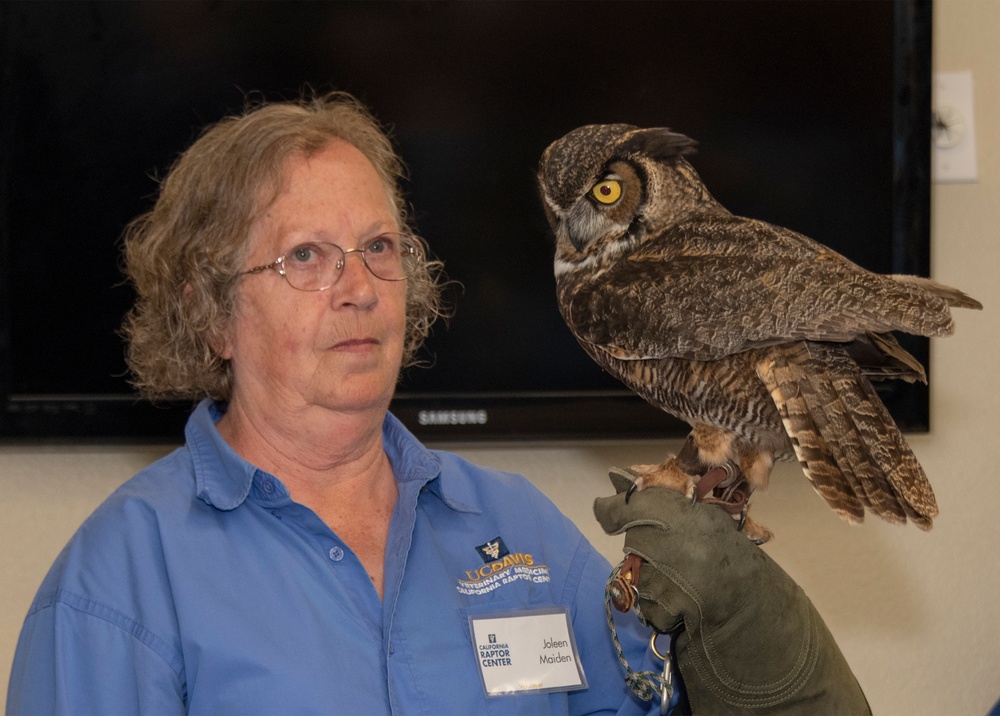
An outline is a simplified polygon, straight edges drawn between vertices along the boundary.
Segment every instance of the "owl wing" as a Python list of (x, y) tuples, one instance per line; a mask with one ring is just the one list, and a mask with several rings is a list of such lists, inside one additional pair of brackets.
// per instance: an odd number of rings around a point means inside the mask
[(712, 360), (744, 351), (797, 340), (848, 342), (863, 334), (900, 330), (921, 335), (940, 335), (952, 332), (949, 301), (917, 279), (899, 280), (864, 270), (837, 253), (800, 234), (765, 223), (733, 216), (681, 223), (645, 240), (638, 249), (580, 284), (561, 302), (565, 318), (580, 340), (599, 347), (619, 359), (674, 358)]

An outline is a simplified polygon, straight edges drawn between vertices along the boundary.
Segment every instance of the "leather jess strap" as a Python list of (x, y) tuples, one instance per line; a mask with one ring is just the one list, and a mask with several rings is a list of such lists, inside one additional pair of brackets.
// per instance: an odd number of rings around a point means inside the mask
[(612, 586), (610, 594), (613, 606), (619, 611), (624, 613), (630, 611), (638, 596), (637, 591), (641, 568), (644, 563), (643, 558), (633, 553), (628, 553), (624, 559)]
[(695, 488), (695, 500), (717, 506), (734, 516), (743, 514), (753, 490), (740, 469), (731, 463), (713, 468), (707, 472), (697, 482)]

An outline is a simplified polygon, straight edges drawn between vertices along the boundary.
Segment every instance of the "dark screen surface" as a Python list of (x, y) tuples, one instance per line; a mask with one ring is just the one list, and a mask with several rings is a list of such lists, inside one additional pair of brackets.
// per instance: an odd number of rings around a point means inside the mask
[[(666, 0), (659, 2), (19, 2), (3, 4), (0, 188), (0, 433), (7, 436), (177, 439), (190, 405), (153, 406), (137, 399), (129, 385), (118, 329), (133, 297), (120, 272), (119, 239), (127, 221), (151, 207), (159, 178), (206, 125), (258, 99), (296, 98), (305, 88), (348, 90), (366, 102), (389, 127), (410, 172), (406, 190), (416, 228), (462, 289), (450, 292), (456, 315), (437, 327), (423, 354), (430, 367), (406, 370), (393, 409), (420, 437), (432, 440), (623, 438), (681, 434), (683, 426), (640, 402), (593, 364), (565, 328), (556, 308), (550, 237), (534, 182), (538, 159), (547, 144), (577, 126), (605, 121), (669, 127), (700, 142), (692, 162), (714, 195), (731, 211), (790, 227), (823, 242), (873, 271), (923, 273), (928, 271), (930, 7), (907, 2), (727, 2)], [(893, 385), (879, 388), (901, 426), (914, 431), (928, 427), (926, 387)], [(905, 344), (926, 363), (926, 340)]]

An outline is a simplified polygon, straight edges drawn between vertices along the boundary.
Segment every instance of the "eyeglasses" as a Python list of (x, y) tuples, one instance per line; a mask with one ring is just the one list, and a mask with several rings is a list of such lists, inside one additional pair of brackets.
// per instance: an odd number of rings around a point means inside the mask
[(270, 269), (276, 270), (295, 289), (305, 291), (322, 291), (336, 284), (343, 273), (348, 253), (358, 253), (370, 273), (377, 278), (387, 281), (402, 281), (414, 272), (422, 257), (417, 241), (414, 237), (405, 234), (387, 233), (370, 239), (360, 247), (345, 250), (335, 244), (324, 242), (309, 242), (298, 245), (271, 263), (249, 269), (241, 275), (257, 274)]

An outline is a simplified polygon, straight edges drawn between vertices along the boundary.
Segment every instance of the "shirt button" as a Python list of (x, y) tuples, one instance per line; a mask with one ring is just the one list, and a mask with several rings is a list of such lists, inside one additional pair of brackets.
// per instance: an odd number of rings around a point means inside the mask
[(344, 556), (344, 551), (340, 546), (335, 546), (329, 550), (329, 556), (331, 560), (340, 562)]
[(269, 479), (263, 483), (263, 489), (266, 493), (270, 494), (274, 492), (275, 488), (274, 484)]

